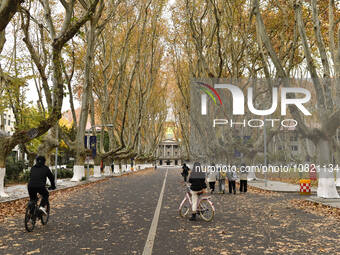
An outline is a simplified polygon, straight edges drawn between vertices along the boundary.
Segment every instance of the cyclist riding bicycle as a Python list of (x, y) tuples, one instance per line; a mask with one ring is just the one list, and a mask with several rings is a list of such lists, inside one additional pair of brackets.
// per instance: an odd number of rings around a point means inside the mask
[(202, 171), (200, 163), (196, 162), (195, 162), (189, 178), (189, 183), (191, 183), (190, 190), (191, 190), (192, 200), (192, 215), (190, 219), (188, 220), (193, 221), (197, 220), (196, 219), (197, 204), (198, 200), (198, 196), (203, 193), (205, 188), (207, 188), (205, 180), (205, 173)]
[(44, 207), (48, 204), (49, 200), (49, 193), (47, 189), (46, 188), (46, 178), (49, 178), (51, 185), (52, 186), (48, 189), (51, 190), (56, 189), (54, 178), (54, 176), (50, 169), (45, 165), (46, 159), (42, 156), (38, 156), (36, 159), (36, 164), (31, 168), (30, 172), (30, 176), (28, 186), (28, 191), (30, 198), (31, 201), (36, 201), (37, 199), (37, 193), (39, 193), (42, 197), (42, 199), (39, 208), (44, 214), (48, 214), (47, 213)]

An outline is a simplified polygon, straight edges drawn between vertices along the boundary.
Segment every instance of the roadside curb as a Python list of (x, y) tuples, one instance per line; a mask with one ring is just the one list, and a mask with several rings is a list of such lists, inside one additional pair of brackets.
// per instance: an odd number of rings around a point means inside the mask
[[(332, 199), (318, 198), (310, 197), (304, 200), (314, 203), (321, 204), (321, 205), (330, 207), (340, 209), (340, 202), (340, 198), (336, 199)], [(339, 203), (338, 205), (332, 203)]]
[[(329, 207), (333, 208), (340, 209), (340, 199), (331, 199), (315, 198), (315, 196), (317, 193), (316, 191), (312, 191), (310, 195), (301, 195), (299, 199), (303, 201), (306, 201), (322, 205), (322, 206)], [(276, 190), (266, 189), (262, 187), (255, 186), (248, 183), (248, 185), (252, 188), (265, 191), (266, 192), (280, 193), (293, 194), (298, 194), (299, 196), (299, 191), (280, 191)], [(339, 203), (339, 205), (333, 204), (334, 203)]]
[[(99, 181), (104, 181), (112, 177), (110, 176), (106, 176), (108, 177), (101, 178), (97, 180), (91, 181), (80, 181), (82, 182), (78, 184), (73, 186), (65, 187), (58, 188), (54, 190), (49, 190), (49, 193), (52, 194), (56, 192), (60, 191), (77, 187), (80, 187), (87, 184), (101, 182)], [(13, 198), (8, 200), (2, 201), (0, 201), (0, 205), (2, 203), (5, 203), (17, 201), (19, 200), (28, 198), (29, 197), (28, 195), (23, 197)]]
[[(279, 190), (271, 189), (267, 187), (260, 187), (262, 186), (252, 184), (251, 181), (248, 181), (248, 186), (270, 192), (280, 193), (295, 194), (299, 194), (299, 190), (298, 189), (296, 190)], [(311, 191), (311, 195), (314, 195), (318, 192), (314, 191)], [(239, 183), (239, 182), (240, 181), (236, 182)], [(308, 196), (310, 195), (305, 195)]]
[[(279, 193), (294, 194), (299, 194), (299, 191), (287, 191), (277, 190), (267, 189), (256, 186), (254, 186), (249, 184), (247, 184), (253, 188), (259, 189), (270, 192)], [(311, 194), (312, 196), (314, 193), (314, 196), (317, 192), (316, 191), (312, 191)], [(311, 195), (305, 195), (307, 197)]]
[[(108, 180), (114, 178), (132, 175), (139, 172), (152, 169), (153, 168), (146, 168), (144, 169), (136, 171), (126, 172), (125, 172), (120, 175), (115, 175), (105, 176), (103, 175), (92, 181), (82, 181), (77, 184), (73, 186), (64, 187), (58, 188), (55, 190), (50, 190), (49, 193), (52, 194), (56, 192), (69, 189), (83, 186), (89, 184), (95, 184), (98, 182), (103, 182)], [(22, 197), (18, 197), (10, 199), (4, 201), (0, 201), (0, 204), (7, 203), (15, 202), (16, 201), (29, 198), (28, 194)]]

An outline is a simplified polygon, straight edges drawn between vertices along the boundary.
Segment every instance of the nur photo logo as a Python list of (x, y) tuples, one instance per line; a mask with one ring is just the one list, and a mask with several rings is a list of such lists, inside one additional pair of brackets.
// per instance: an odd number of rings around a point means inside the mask
[(206, 115), (207, 113), (207, 95), (212, 99), (215, 105), (217, 105), (217, 102), (213, 94), (217, 97), (221, 106), (223, 105), (221, 98), (217, 91), (216, 92), (215, 88), (205, 83), (201, 82), (196, 82), (197, 85), (199, 85), (199, 88), (203, 93), (201, 97), (202, 99), (202, 115)]
[[(200, 112), (201, 116), (205, 116), (209, 115), (208, 110), (210, 106), (217, 110), (216, 106), (223, 107), (231, 111), (232, 116), (242, 116), (246, 115), (261, 116), (262, 118), (237, 120), (237, 122), (232, 119), (218, 118), (213, 118), (213, 127), (220, 125), (230, 125), (230, 127), (241, 126), (255, 128), (263, 127), (267, 122), (272, 128), (279, 122), (283, 128), (297, 127), (298, 123), (297, 120), (293, 119), (270, 118), (270, 115), (285, 117), (288, 115), (288, 110), (289, 106), (293, 106), (305, 116), (310, 116), (312, 115), (305, 105), (310, 101), (311, 97), (310, 91), (304, 88), (298, 87), (273, 87), (260, 102), (257, 106), (254, 101), (256, 101), (256, 96), (253, 87), (248, 87), (245, 94), (241, 87), (234, 84), (224, 83), (218, 83), (211, 85), (201, 81), (195, 81), (192, 87), (194, 89), (199, 88), (200, 94)], [(231, 96), (231, 100), (224, 100), (224, 102), (232, 101), (232, 109), (228, 109), (228, 104), (223, 104), (222, 101), (227, 95)], [(258, 109), (265, 105), (265, 109)], [(209, 96), (212, 100), (207, 100)], [(192, 99), (197, 101), (197, 98)], [(213, 101), (213, 104), (208, 103)]]

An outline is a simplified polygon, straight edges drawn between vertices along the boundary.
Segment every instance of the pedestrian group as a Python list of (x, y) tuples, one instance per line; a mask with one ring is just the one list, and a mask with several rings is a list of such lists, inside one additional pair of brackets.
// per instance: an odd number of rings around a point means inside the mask
[(240, 193), (247, 193), (247, 184), (248, 172), (246, 167), (243, 162), (240, 166), (239, 177), (238, 176), (236, 170), (226, 171), (218, 171), (214, 163), (213, 162), (206, 172), (201, 171), (201, 166), (199, 162), (194, 163), (192, 171), (190, 171), (189, 167), (184, 163), (182, 167), (182, 175), (184, 179), (184, 183), (188, 181), (191, 184), (190, 187), (192, 198), (192, 217), (189, 219), (193, 221), (196, 220), (196, 216), (198, 196), (203, 193), (206, 188), (208, 183), (211, 195), (215, 192), (215, 186), (218, 181), (218, 192), (225, 194), (225, 189), (226, 179), (228, 179), (228, 186), (230, 194), (236, 194), (236, 181), (239, 179), (240, 181)]

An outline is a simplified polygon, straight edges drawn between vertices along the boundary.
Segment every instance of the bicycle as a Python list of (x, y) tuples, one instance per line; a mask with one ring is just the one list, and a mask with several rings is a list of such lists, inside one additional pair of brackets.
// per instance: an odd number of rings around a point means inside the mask
[(25, 227), (28, 232), (32, 232), (34, 229), (36, 222), (37, 219), (40, 219), (42, 225), (46, 225), (49, 219), (49, 215), (50, 209), (49, 201), (44, 207), (45, 209), (47, 214), (43, 213), (39, 208), (38, 203), (39, 205), (41, 200), (41, 196), (39, 193), (38, 196), (37, 200), (33, 201), (30, 200), (26, 208), (25, 219)]
[[(198, 197), (197, 208), (197, 212), (203, 220), (208, 222), (212, 220), (214, 217), (215, 212), (215, 208), (212, 201), (211, 200), (211, 196), (209, 196), (203, 195), (203, 191)], [(186, 194), (184, 198), (179, 207), (179, 213), (182, 218), (185, 218), (188, 214), (190, 210), (191, 207), (192, 209), (192, 203), (191, 196), (190, 187), (187, 183), (187, 189)]]

